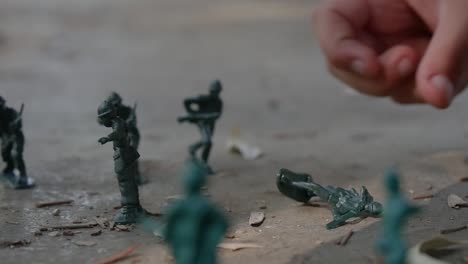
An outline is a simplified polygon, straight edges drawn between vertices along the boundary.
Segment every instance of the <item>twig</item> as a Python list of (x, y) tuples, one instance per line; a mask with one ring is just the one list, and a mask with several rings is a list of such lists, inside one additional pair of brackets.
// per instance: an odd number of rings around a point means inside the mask
[(353, 236), (354, 232), (353, 230), (350, 230), (347, 234), (340, 239), (336, 241), (336, 244), (341, 246), (345, 246), (349, 241), (352, 236)]
[(463, 225), (465, 226), (456, 227), (454, 228), (444, 229), (439, 232), (442, 234), (447, 234), (456, 232), (464, 230), (468, 228), (468, 225)]
[(72, 204), (73, 200), (62, 200), (60, 201), (44, 202), (40, 202), (36, 204), (36, 207), (39, 208), (47, 207), (51, 206), (64, 205)]
[(422, 195), (418, 195), (413, 197), (412, 199), (415, 200), (420, 200), (425, 199), (432, 198), (435, 196), (432, 194), (426, 194)]
[(136, 245), (134, 245), (122, 251), (118, 252), (113, 255), (106, 258), (96, 263), (99, 264), (111, 264), (121, 260), (129, 256), (138, 246)]
[(53, 229), (79, 229), (92, 228), (98, 225), (97, 223), (88, 223), (86, 224), (77, 224), (67, 225), (49, 226), (44, 226), (44, 228)]

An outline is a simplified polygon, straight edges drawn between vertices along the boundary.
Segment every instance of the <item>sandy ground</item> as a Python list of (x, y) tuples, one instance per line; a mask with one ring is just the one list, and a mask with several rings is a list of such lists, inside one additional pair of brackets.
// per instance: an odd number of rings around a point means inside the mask
[[(143, 137), (140, 151), (142, 169), (151, 182), (141, 188), (141, 199), (145, 208), (153, 212), (163, 212), (167, 196), (180, 194), (179, 176), (188, 145), (200, 136), (194, 127), (176, 124), (176, 117), (182, 113), (181, 100), (187, 96), (204, 92), (213, 78), (220, 78), (224, 84), (225, 113), (217, 128), (212, 165), (219, 173), (211, 178), (207, 191), (218, 205), (225, 209), (237, 241), (258, 243), (264, 248), (220, 253), (222, 263), (285, 263), (345, 234), (350, 229), (358, 231), (375, 223), (374, 218), (331, 231), (323, 227), (331, 217), (327, 209), (301, 205), (280, 195), (274, 184), (276, 171), (282, 167), (310, 173), (319, 182), (347, 187), (365, 185), (377, 199), (382, 199), (381, 176), (388, 166), (398, 164), (405, 176), (405, 189), (409, 195), (427, 192), (427, 186), (432, 184), (434, 193), (456, 182), (458, 178), (466, 175), (464, 144), (467, 136), (465, 96), (461, 96), (449, 110), (437, 111), (425, 106), (402, 107), (384, 99), (369, 98), (352, 92), (327, 74), (316, 41), (311, 33), (310, 14), (316, 1), (296, 0), (285, 1), (273, 0), (89, 0), (75, 1), (53, 0), (6, 0), (0, 2), (0, 90), (10, 105), (18, 107), (25, 102), (24, 129), (28, 140), (25, 154), (30, 174), (39, 184), (34, 190), (16, 191), (0, 186), (0, 240), (32, 240), (26, 247), (0, 249), (1, 263), (90, 263), (134, 244), (140, 245), (136, 256), (127, 263), (170, 263), (166, 247), (153, 235), (138, 229), (129, 233), (104, 230), (102, 236), (90, 237), (91, 229), (71, 237), (34, 236), (32, 232), (40, 226), (90, 219), (97, 216), (112, 218), (119, 195), (112, 169), (112, 147), (97, 145), (97, 139), (110, 131), (96, 124), (96, 107), (113, 90), (120, 92), (128, 104), (138, 101), (139, 123)], [(245, 161), (226, 152), (225, 143), (233, 128), (239, 128), (244, 138), (262, 148), (267, 155), (258, 161)], [(36, 209), (35, 202), (57, 199), (74, 199), (73, 206), (62, 206), (60, 216), (51, 215), (54, 208)], [(265, 223), (256, 229), (248, 225), (249, 213), (267, 205)], [(75, 241), (94, 241), (96, 246), (78, 247)]]

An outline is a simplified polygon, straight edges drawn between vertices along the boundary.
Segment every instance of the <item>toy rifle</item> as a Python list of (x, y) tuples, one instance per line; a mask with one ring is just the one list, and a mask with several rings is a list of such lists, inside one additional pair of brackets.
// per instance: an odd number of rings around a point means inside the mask
[(16, 118), (12, 123), (10, 126), (10, 128), (12, 131), (13, 132), (20, 128), (21, 127), (22, 117), (24, 110), (24, 103), (22, 103), (20, 109)]
[(180, 117), (178, 118), (178, 122), (185, 122), (196, 123), (200, 121), (212, 121), (217, 119), (221, 115), (218, 113), (204, 113), (202, 114), (194, 114), (186, 116)]
[(128, 120), (128, 124), (130, 124), (134, 126), (136, 126), (137, 121), (137, 117), (136, 113), (137, 109), (137, 102), (135, 102), (131, 112)]

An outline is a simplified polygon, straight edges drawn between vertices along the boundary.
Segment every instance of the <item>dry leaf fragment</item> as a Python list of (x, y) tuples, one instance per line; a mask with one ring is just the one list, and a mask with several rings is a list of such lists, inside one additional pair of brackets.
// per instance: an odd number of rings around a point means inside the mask
[(250, 144), (239, 138), (240, 136), (240, 132), (238, 128), (233, 130), (231, 133), (231, 136), (226, 143), (228, 151), (232, 153), (241, 155), (245, 160), (254, 160), (259, 158), (264, 155), (263, 154), (262, 150), (256, 146), (254, 146)]
[(180, 195), (174, 195), (168, 196), (165, 198), (166, 202), (170, 203), (173, 202), (180, 200), (181, 200), (185, 197), (184, 196), (179, 194)]
[(454, 246), (459, 245), (468, 245), (468, 241), (454, 241), (439, 237), (437, 238), (431, 239), (423, 242), (410, 249), (408, 253), (408, 264), (448, 264), (450, 263), (435, 258), (430, 255), (435, 252), (447, 249)]
[(75, 232), (71, 230), (64, 230), (62, 233), (63, 236), (74, 236), (75, 234)]
[(53, 231), (49, 233), (48, 232), (48, 236), (55, 237), (59, 236), (59, 232), (57, 231)]
[(73, 243), (79, 246), (84, 246), (88, 247), (95, 246), (97, 243), (93, 241), (77, 241), (73, 242)]
[(109, 223), (107, 218), (95, 217), (94, 218), (94, 219), (99, 226), (103, 229), (106, 229), (109, 224)]
[(235, 233), (227, 233), (224, 237), (228, 239), (232, 239), (236, 238)]
[(218, 245), (218, 248), (225, 249), (229, 250), (236, 251), (247, 248), (262, 248), (263, 246), (253, 243), (245, 243), (240, 242), (236, 243), (222, 243)]
[(260, 226), (264, 221), (265, 219), (265, 214), (262, 212), (253, 212), (250, 214), (249, 223), (250, 225), (256, 227)]
[(90, 235), (93, 236), (98, 236), (102, 234), (102, 230), (98, 230), (96, 231), (91, 233)]
[(127, 225), (116, 225), (115, 228), (117, 231), (129, 232), (131, 229), (131, 227)]
[(457, 195), (453, 194), (450, 194), (448, 197), (448, 206), (452, 208), (459, 209), (460, 207), (464, 207), (468, 206), (468, 202), (467, 202)]

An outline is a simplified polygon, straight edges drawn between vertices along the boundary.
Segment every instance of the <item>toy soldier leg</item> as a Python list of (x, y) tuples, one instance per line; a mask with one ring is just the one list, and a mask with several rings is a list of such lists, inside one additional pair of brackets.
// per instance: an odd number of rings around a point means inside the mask
[(118, 181), (121, 194), (121, 206), (140, 206), (139, 199), (139, 193), (138, 188), (136, 184), (134, 175), (136, 171), (136, 162), (131, 163), (126, 169), (122, 171), (117, 174)]
[[(140, 141), (140, 135), (138, 129), (135, 127), (131, 128), (129, 128), (128, 139), (129, 137), (129, 145), (135, 149), (136, 150), (138, 150), (139, 145)], [(135, 167), (136, 165), (136, 171), (135, 175), (136, 179), (138, 185), (142, 185), (142, 184), (146, 183), (146, 180), (142, 178), (141, 174), (140, 173), (139, 164), (137, 160)]]
[(5, 169), (3, 171), (4, 175), (13, 174), (15, 168), (14, 164), (14, 160), (12, 156), (13, 143), (12, 142), (8, 137), (3, 137), (2, 140), (2, 147), (1, 145), (2, 153), (2, 157), (6, 165)]
[[(195, 158), (196, 158), (196, 154), (199, 149), (203, 146), (203, 140), (201, 140), (191, 145), (189, 148), (190, 155)], [(203, 124), (199, 123), (197, 123), (197, 125), (199, 128), (201, 134), (203, 139)]]
[(13, 154), (14, 162), (20, 174), (20, 178), (27, 178), (27, 175), (25, 163), (23, 158), (24, 144), (24, 136), (22, 133), (16, 136), (16, 140), (14, 144)]
[(116, 166), (122, 165), (125, 167), (121, 170), (116, 170), (117, 177), (120, 191), (121, 195), (121, 203), (122, 207), (118, 214), (115, 216), (114, 221), (120, 224), (131, 224), (136, 222), (140, 214), (144, 212), (140, 205), (138, 188), (135, 177), (137, 161), (134, 161), (129, 164), (117, 164), (117, 163), (122, 162), (126, 162), (122, 159), (115, 160)]
[(211, 141), (213, 133), (214, 127), (214, 125), (210, 123), (209, 124), (205, 124), (201, 127), (202, 141), (203, 146), (204, 146), (202, 154), (202, 160), (206, 163), (208, 163), (208, 161), (212, 146), (212, 141)]

